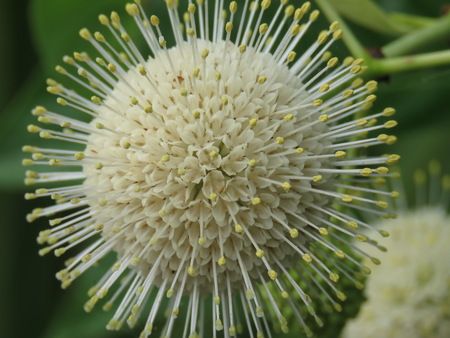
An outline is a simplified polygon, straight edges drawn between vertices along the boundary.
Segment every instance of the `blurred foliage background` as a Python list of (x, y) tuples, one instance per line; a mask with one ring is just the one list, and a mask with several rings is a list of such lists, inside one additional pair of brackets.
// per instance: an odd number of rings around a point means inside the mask
[[(21, 165), (21, 145), (38, 143), (39, 139), (26, 133), (26, 125), (35, 121), (29, 112), (37, 104), (55, 106), (54, 99), (46, 92), (45, 77), (55, 76), (54, 66), (59, 63), (63, 55), (88, 49), (88, 45), (78, 35), (79, 29), (86, 26), (95, 30), (100, 28), (97, 18), (99, 13), (115, 10), (123, 14), (124, 0), (18, 0), (0, 2), (0, 187), (1, 242), (0, 249), (0, 264), (2, 271), (0, 282), (0, 327), (1, 336), (11, 338), (33, 337), (53, 338), (96, 337), (121, 337), (136, 336), (128, 330), (115, 334), (104, 329), (110, 315), (97, 309), (90, 314), (83, 313), (82, 305), (86, 299), (86, 290), (96, 282), (99, 271), (95, 271), (82, 278), (68, 290), (62, 291), (54, 277), (55, 272), (61, 268), (62, 262), (51, 255), (43, 259), (38, 256), (38, 246), (35, 239), (39, 230), (43, 229), (42, 221), (27, 225), (25, 221), (25, 214), (36, 206), (32, 201), (23, 201), (23, 195), (28, 189), (22, 184), (25, 170)], [(438, 159), (442, 164), (444, 172), (450, 172), (450, 107), (449, 103), (450, 85), (450, 66), (446, 65), (388, 75), (381, 78), (375, 109), (392, 106), (398, 110), (396, 117), (399, 125), (394, 132), (400, 140), (388, 150), (402, 156), (400, 166), (406, 182), (410, 181), (415, 168), (424, 168), (431, 159)], [(347, 3), (341, 11), (348, 10), (349, 26), (362, 45), (368, 48), (381, 47), (395, 38), (392, 28), (385, 21), (386, 13), (399, 12), (433, 18), (437, 18), (443, 14), (447, 0), (383, 0), (373, 1), (387, 12), (366, 11), (362, 17), (352, 3), (346, 0), (339, 3)], [(417, 52), (450, 49), (450, 35), (441, 38)], [(146, 3), (147, 13), (162, 12), (163, 0)], [(346, 53), (346, 47), (340, 42), (337, 53)], [(336, 330), (332, 333), (319, 333), (320, 337), (335, 336)], [(339, 318), (332, 321), (334, 329), (340, 327)], [(380, 24), (370, 27), (377, 19)], [(322, 23), (326, 25), (326, 19), (322, 17)], [(338, 2), (333, 0), (323, 0), (332, 3)], [(361, 28), (361, 23), (370, 23)]]

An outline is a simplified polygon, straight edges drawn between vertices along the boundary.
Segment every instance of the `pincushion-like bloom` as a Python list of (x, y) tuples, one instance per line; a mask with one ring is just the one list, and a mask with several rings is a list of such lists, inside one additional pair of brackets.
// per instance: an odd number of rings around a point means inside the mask
[[(450, 336), (450, 248), (449, 244), (450, 236), (450, 218), (446, 209), (445, 201), (440, 205), (419, 205), (415, 208), (399, 210), (397, 219), (382, 222), (381, 226), (390, 227), (391, 236), (380, 243), (389, 249), (383, 256), (383, 262), (368, 279), (365, 293), (367, 300), (354, 320), (349, 321), (343, 333), (343, 337), (348, 338), (358, 337), (365, 338), (377, 337), (414, 338), (444, 338)], [(450, 177), (445, 176), (443, 181), (447, 197), (450, 190)], [(429, 189), (437, 196), (429, 196), (434, 200), (439, 200), (438, 189)], [(424, 194), (426, 190), (419, 190), (420, 195)]]
[[(365, 83), (357, 77), (365, 69), (362, 60), (346, 59), (341, 63), (327, 49), (343, 35), (336, 22), (319, 34), (316, 41), (298, 56), (294, 50), (319, 14), (307, 2), (297, 9), (283, 0), (267, 23), (265, 13), (272, 1), (245, 2), (242, 14), (238, 16), (237, 3), (231, 1), (226, 14), (224, 1), (189, 3), (181, 25), (177, 1), (166, 0), (175, 46), (169, 49), (158, 16), (147, 18), (139, 1), (126, 6), (127, 13), (133, 16), (150, 52), (150, 58), (140, 51), (123, 26), (117, 13), (99, 17), (101, 23), (109, 29), (111, 38), (82, 29), (79, 34), (97, 49), (99, 58), (80, 53), (63, 58), (70, 70), (59, 66), (55, 69), (92, 93), (85, 97), (53, 80), (48, 81), (48, 91), (58, 96), (57, 103), (90, 115), (91, 121), (87, 122), (39, 107), (32, 110), (40, 122), (64, 127), (63, 132), (32, 125), (28, 128), (42, 137), (79, 145), (79, 149), (24, 147), (34, 155), (24, 165), (48, 165), (70, 169), (50, 172), (27, 171), (27, 184), (74, 181), (73, 185), (63, 184), (60, 188), (38, 189), (26, 198), (53, 197), (55, 205), (35, 210), (28, 216), (29, 220), (61, 213), (50, 221), (51, 228), (42, 232), (37, 241), (50, 244), (41, 250), (41, 255), (53, 251), (59, 257), (81, 243), (88, 243), (57, 275), (64, 288), (111, 251), (117, 252), (117, 261), (90, 292), (91, 298), (84, 307), (89, 312), (100, 299), (113, 295), (105, 305), (107, 309), (121, 300), (107, 328), (119, 329), (125, 320), (133, 327), (140, 316), (147, 318), (142, 337), (152, 334), (156, 314), (167, 309), (169, 314), (162, 336), (171, 336), (176, 318), (183, 312), (186, 333), (212, 336), (224, 328), (225, 337), (237, 335), (237, 323), (244, 319), (251, 336), (270, 335), (269, 321), (277, 320), (283, 331), (288, 331), (281, 309), (288, 303), (306, 332), (310, 333), (303, 320), (304, 308), (317, 318), (303, 282), (323, 292), (337, 310), (341, 306), (321, 284), (322, 279), (341, 301), (346, 297), (335, 285), (341, 274), (351, 278), (355, 267), (369, 273), (349, 249), (352, 237), (367, 242), (367, 236), (359, 234), (358, 226), (373, 228), (356, 220), (351, 210), (386, 215), (387, 202), (378, 198), (390, 194), (362, 186), (388, 174), (385, 165), (397, 161), (396, 155), (367, 158), (346, 156), (359, 148), (394, 142), (395, 136), (368, 133), (397, 125), (393, 120), (378, 125), (376, 119), (392, 115), (395, 111), (389, 108), (364, 118), (356, 116), (369, 109), (374, 99), (375, 81)], [(213, 333), (204, 333), (204, 308), (211, 309)], [(303, 281), (293, 280), (290, 271), (294, 271)], [(289, 296), (295, 292), (300, 302)], [(188, 307), (181, 312), (183, 301)]]

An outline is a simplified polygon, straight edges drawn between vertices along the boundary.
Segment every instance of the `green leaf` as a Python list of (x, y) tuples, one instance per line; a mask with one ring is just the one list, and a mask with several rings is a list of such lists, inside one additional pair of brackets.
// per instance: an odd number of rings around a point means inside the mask
[(403, 35), (411, 30), (410, 26), (402, 24), (391, 19), (386, 12), (371, 0), (327, 0), (342, 16), (355, 23), (370, 30), (383, 34), (393, 36)]
[[(85, 51), (89, 52), (93, 50), (89, 43), (79, 36), (79, 30), (84, 27), (94, 31), (103, 28), (98, 21), (98, 15), (102, 13), (108, 14), (112, 11), (116, 11), (123, 14), (125, 2), (114, 0), (97, 0), (93, 1), (87, 0), (33, 0), (31, 8), (31, 16), (32, 30), (40, 58), (46, 72), (51, 71), (64, 55), (71, 55), (75, 51)], [(127, 23), (133, 20), (126, 14), (121, 16), (125, 26), (129, 26)]]
[(49, 96), (45, 91), (44, 83), (42, 79), (42, 75), (38, 70), (31, 74), (26, 82), (9, 104), (5, 109), (5, 114), (0, 115), (0, 159), (2, 166), (0, 173), (0, 184), (4, 190), (16, 189), (23, 187), (24, 169), (21, 164), (21, 160), (24, 156), (21, 152), (21, 147), (28, 142), (37, 141), (36, 137), (28, 133), (26, 129), (27, 124), (35, 122), (35, 118), (30, 113), (31, 107), (39, 102), (45, 103), (49, 101)]

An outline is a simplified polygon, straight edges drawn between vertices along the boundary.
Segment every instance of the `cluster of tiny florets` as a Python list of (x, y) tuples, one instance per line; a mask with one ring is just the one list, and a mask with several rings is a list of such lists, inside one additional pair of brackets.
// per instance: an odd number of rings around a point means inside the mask
[[(85, 97), (53, 80), (48, 80), (48, 91), (56, 96), (59, 104), (87, 114), (91, 119), (86, 122), (39, 107), (32, 111), (41, 123), (61, 126), (63, 131), (31, 125), (27, 129), (47, 139), (76, 144), (80, 149), (66, 147), (46, 148), (27, 146), (23, 149), (34, 154), (23, 164), (73, 168), (47, 172), (27, 171), (26, 184), (70, 181), (59, 188), (41, 188), (26, 195), (29, 199), (48, 196), (56, 201), (55, 205), (35, 210), (27, 216), (29, 220), (61, 213), (50, 221), (51, 228), (40, 233), (38, 243), (49, 243), (41, 252), (62, 255), (78, 244), (89, 243), (57, 275), (64, 288), (111, 251), (117, 253), (117, 259), (109, 271), (89, 292), (91, 297), (84, 307), (88, 312), (107, 294), (113, 295), (103, 308), (110, 309), (116, 299), (122, 299), (107, 328), (118, 329), (126, 322), (133, 327), (141, 315), (148, 317), (141, 338), (153, 333), (155, 318), (165, 303), (169, 314), (162, 335), (171, 336), (183, 302), (187, 302), (185, 331), (193, 337), (202, 331), (204, 306), (211, 306), (213, 335), (224, 328), (227, 336), (236, 336), (240, 310), (244, 312), (247, 328), (259, 338), (266, 332), (270, 337), (269, 312), (286, 332), (287, 323), (280, 309), (288, 303), (306, 334), (312, 334), (303, 319), (303, 306), (320, 323), (303, 284), (309, 285), (312, 293), (321, 293), (325, 282), (340, 301), (346, 297), (335, 285), (342, 274), (351, 278), (354, 269), (370, 272), (351, 251), (353, 238), (379, 246), (359, 230), (374, 227), (357, 219), (356, 212), (367, 212), (389, 217), (387, 198), (397, 194), (367, 187), (390, 175), (387, 166), (400, 159), (396, 154), (369, 158), (353, 156), (358, 148), (395, 143), (395, 135), (371, 133), (397, 125), (393, 120), (378, 125), (377, 119), (392, 116), (396, 111), (391, 108), (361, 118), (375, 100), (376, 81), (365, 82), (358, 77), (366, 68), (361, 60), (347, 58), (340, 63), (327, 49), (343, 35), (338, 23), (332, 23), (301, 56), (293, 50), (319, 15), (307, 1), (298, 9), (282, 0), (274, 17), (264, 24), (264, 13), (272, 3), (265, 0), (259, 5), (246, 2), (239, 21), (236, 1), (229, 4), (229, 18), (222, 16), (224, 1), (216, 2), (213, 11), (204, 0), (190, 3), (182, 26), (176, 1), (166, 1), (176, 46), (168, 48), (157, 16), (146, 17), (139, 0), (126, 6), (150, 49), (150, 58), (141, 53), (122, 24), (117, 13), (98, 17), (123, 50), (117, 51), (104, 34), (81, 29), (80, 35), (98, 50), (98, 58), (80, 52), (63, 58), (69, 69), (57, 65), (56, 70), (90, 91), (92, 95)], [(328, 299), (336, 309), (340, 309), (338, 302), (326, 292)], [(296, 293), (301, 302), (291, 300), (290, 293)], [(387, 236), (387, 231), (378, 231), (381, 236)], [(148, 307), (148, 298), (156, 299)]]

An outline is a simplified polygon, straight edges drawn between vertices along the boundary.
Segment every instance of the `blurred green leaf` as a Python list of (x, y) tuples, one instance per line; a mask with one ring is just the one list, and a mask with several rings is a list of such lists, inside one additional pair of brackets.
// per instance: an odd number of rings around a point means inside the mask
[(328, 0), (332, 5), (342, 16), (355, 23), (361, 26), (382, 34), (396, 36), (404, 34), (410, 31), (410, 27), (395, 21), (391, 19), (387, 13), (375, 3), (370, 0)]
[[(102, 27), (98, 21), (98, 15), (102, 13), (108, 14), (114, 10), (122, 13), (126, 1), (108, 0), (97, 0), (93, 1), (85, 0), (33, 0), (31, 8), (31, 15), (32, 31), (40, 58), (46, 72), (50, 72), (60, 61), (62, 57), (67, 54), (71, 55), (75, 51), (92, 51), (91, 45), (79, 36), (79, 30), (84, 27), (91, 29), (93, 31)], [(123, 21), (131, 21), (131, 19), (127, 14), (122, 16)]]
[[(4, 84), (8, 83), (13, 74), (12, 70), (10, 66), (13, 57), (13, 53), (2, 52), (0, 55), (0, 74), (2, 77), (2, 82), (3, 84), (0, 88), (0, 106), (2, 106), (7, 99), (9, 93), (8, 86)], [(8, 2), (4, 1), (0, 3), (0, 32), (6, 32), (10, 23), (10, 17), (8, 11)], [(10, 50), (12, 42), (12, 36), (9, 34), (0, 34), (0, 45), (2, 46), (2, 50)]]
[(42, 74), (38, 71), (34, 71), (29, 77), (25, 84), (17, 93), (5, 109), (5, 113), (0, 118), (0, 149), (2, 170), (0, 172), (0, 184), (3, 190), (23, 187), (24, 169), (21, 164), (21, 160), (24, 156), (21, 152), (22, 145), (32, 138), (36, 140), (35, 136), (28, 133), (26, 129), (27, 124), (35, 121), (34, 117), (29, 113), (34, 101), (34, 103), (46, 101), (48, 102), (49, 98), (46, 94), (42, 80)]
[(81, 277), (67, 290), (65, 290), (58, 306), (59, 308), (53, 316), (43, 337), (46, 338), (64, 338), (87, 337), (106, 338), (123, 337), (125, 332), (117, 333), (113, 333), (106, 330), (105, 327), (114, 312), (106, 312), (101, 310), (101, 305), (97, 306), (91, 313), (86, 313), (83, 309), (83, 305), (90, 298), (86, 295), (89, 288), (95, 285), (105, 272), (105, 268), (109, 267), (108, 262), (110, 263), (112, 257), (109, 257), (101, 263), (101, 267), (91, 269)]

